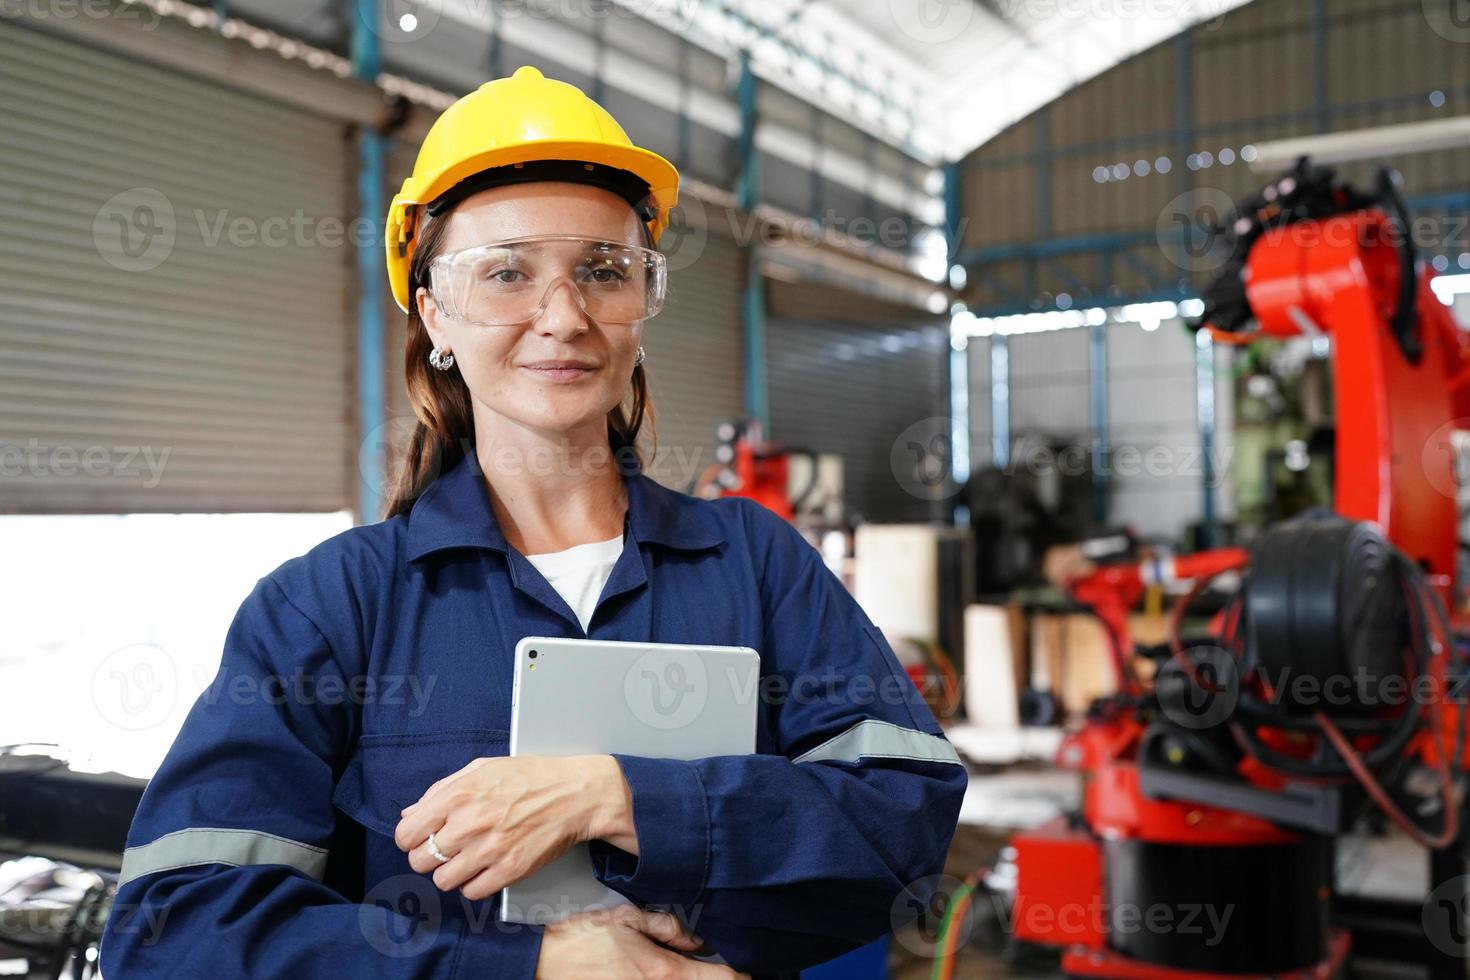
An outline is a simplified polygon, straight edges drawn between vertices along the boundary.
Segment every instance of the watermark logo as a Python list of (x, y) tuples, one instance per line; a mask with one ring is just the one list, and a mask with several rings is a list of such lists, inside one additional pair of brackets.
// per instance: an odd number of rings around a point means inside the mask
[(1430, 892), (1421, 906), (1421, 923), (1426, 937), (1436, 949), (1448, 956), (1465, 958), (1470, 950), (1470, 875), (1460, 875), (1441, 883)]
[(889, 0), (889, 16), (901, 33), (924, 44), (944, 44), (955, 40), (967, 29), (974, 17), (976, 4), (973, 0)]
[(950, 478), (953, 455), (953, 439), (950, 419), (946, 417), (930, 417), (914, 423), (906, 428), (894, 441), (890, 450), (890, 467), (895, 480), (909, 494), (923, 500), (940, 500), (951, 496), (959, 490)]
[(1230, 718), (1238, 705), (1241, 685), (1239, 669), (1235, 658), (1219, 647), (1205, 646), (1187, 649), (1188, 664), (1176, 658), (1169, 660), (1159, 669), (1154, 682), (1156, 694), (1162, 714), (1170, 721), (1181, 728), (1198, 730), (1216, 727)]
[(357, 16), (366, 28), (388, 43), (405, 43), (419, 40), (432, 32), (439, 22), (442, 12), (442, 0), (352, 0)]
[(1230, 244), (1225, 225), (1234, 211), (1234, 201), (1222, 190), (1210, 186), (1191, 189), (1171, 199), (1159, 213), (1156, 222), (1156, 240), (1163, 254), (1180, 269), (1189, 272), (1212, 272), (1221, 268), (1230, 257)]
[(666, 266), (669, 273), (690, 267), (703, 255), (708, 239), (708, 215), (702, 203), (690, 195), (685, 195), (670, 213), (669, 223), (660, 236), (659, 248), (666, 257)]
[(373, 949), (387, 957), (402, 958), (421, 954), (435, 941), (442, 924), (442, 910), (439, 892), (429, 877), (416, 874), (403, 874), (387, 878), (371, 889), (364, 898), (359, 910), (359, 924), (362, 934)]
[(1428, 483), (1439, 493), (1451, 499), (1458, 499), (1470, 465), (1470, 434), (1463, 430), (1470, 430), (1470, 418), (1457, 418), (1440, 425), (1426, 440), (1421, 451), (1421, 463)]
[(650, 650), (634, 662), (625, 674), (624, 691), (627, 702), (636, 718), (652, 728), (667, 730), (685, 727), (699, 718), (706, 704), (709, 686), (706, 668), (699, 656), (681, 650)]
[(123, 272), (145, 272), (156, 268), (169, 258), (175, 243), (177, 230), (173, 205), (163, 193), (154, 188), (136, 187), (121, 192), (108, 199), (94, 215), (92, 233), (94, 246), (104, 261)]
[(1423, 14), (1430, 28), (1441, 37), (1451, 42), (1460, 43), (1470, 42), (1470, 0), (1421, 0)]
[(141, 30), (152, 31), (162, 22), (162, 15), (149, 4), (133, 2), (119, 4), (112, 0), (0, 0), (0, 19), (63, 20), (89, 19), (96, 20), (113, 19), (121, 21), (141, 21)]
[(1000, 469), (1007, 474), (1026, 473), (1036, 476), (1057, 475), (1074, 478), (1088, 475), (1126, 478), (1179, 476), (1202, 479), (1211, 487), (1220, 487), (1228, 481), (1234, 446), (1214, 444), (1208, 452), (1199, 444), (1151, 445), (1112, 444), (1095, 453), (1084, 443), (1050, 444), (1023, 436), (1018, 440), (1007, 463)]
[[(943, 923), (950, 906), (965, 887), (963, 882), (952, 876), (940, 874), (925, 877), (908, 884), (895, 898), (890, 909), (890, 927), (895, 939), (907, 950), (917, 956), (928, 958), (937, 956)], [(974, 916), (964, 916), (950, 924), (950, 928), (958, 931), (952, 948), (963, 948), (973, 927)]]
[[(383, 489), (385, 479), (399, 467), (407, 463), (413, 438), (418, 426), (417, 419), (411, 415), (401, 415), (389, 418), (371, 428), (360, 441), (357, 456), (358, 471), (363, 487), (376, 491)], [(434, 467), (427, 475), (430, 480), (439, 475), (440, 460), (436, 457)]]
[(144, 489), (155, 489), (161, 482), (172, 447), (163, 447), (159, 450), (152, 446), (48, 445), (33, 437), (23, 445), (0, 442), (0, 476), (13, 478), (27, 475), (65, 479), (90, 478), (109, 478), (119, 480), (137, 480)]
[(178, 699), (180, 683), (177, 668), (171, 656), (161, 647), (151, 644), (134, 644), (116, 650), (105, 656), (92, 672), (91, 689), (93, 703), (101, 717), (117, 728), (128, 731), (140, 731), (156, 727), (170, 716)]

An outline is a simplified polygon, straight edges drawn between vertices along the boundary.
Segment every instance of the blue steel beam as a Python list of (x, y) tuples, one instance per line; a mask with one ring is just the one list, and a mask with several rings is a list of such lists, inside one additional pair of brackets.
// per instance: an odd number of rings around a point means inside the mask
[[(1089, 303), (1073, 305), (1084, 307), (1091, 305), (1114, 307), (1134, 304), (1166, 301), (1177, 303), (1184, 299), (1195, 298), (1196, 294), (1175, 289), (1160, 291), (1138, 291), (1110, 293), (1105, 296), (1097, 296)], [(991, 318), (1039, 312), (1037, 307), (1029, 302), (1013, 302), (980, 307), (972, 307), (971, 312), (978, 317), (986, 317)]]
[[(386, 421), (385, 375), (386, 370), (384, 293), (387, 289), (381, 247), (375, 237), (357, 247), (356, 255), (358, 299), (357, 306), (357, 411), (359, 427), (357, 521), (366, 523), (378, 520), (382, 509), (382, 482), (386, 476), (386, 455), (379, 429)], [(387, 212), (384, 191), (387, 140), (368, 125), (358, 131), (357, 197), (360, 217), (368, 228), (381, 228)], [(376, 86), (381, 67), (377, 0), (346, 0), (355, 6), (351, 37), (351, 59), (354, 77)]]
[[(1111, 260), (1118, 259), (1132, 264), (1158, 287), (1164, 287), (1144, 266), (1139, 266), (1137, 256), (1129, 257), (1129, 248), (1162, 247), (1178, 234), (1181, 239), (1184, 231), (1172, 232), (1161, 239), (1156, 228), (1149, 231), (1106, 232), (1092, 235), (1075, 235), (1031, 241), (963, 248), (957, 258), (974, 278), (983, 278), (982, 269), (989, 264), (1005, 262), (1039, 262), (1059, 256), (1097, 256), (1100, 269), (1106, 270)], [(1408, 198), (1408, 209), (1415, 215), (1432, 212), (1470, 213), (1470, 191), (1445, 191)], [(1110, 284), (1105, 276), (1100, 281), (1101, 292)]]
[(962, 198), (961, 171), (958, 162), (949, 162), (943, 167), (945, 223), (944, 229), (947, 248), (947, 263), (951, 266), (957, 263), (961, 249)]
[[(1201, 141), (1206, 136), (1216, 139), (1232, 134), (1241, 134), (1248, 143), (1254, 133), (1292, 127), (1315, 127), (1319, 111), (1315, 107), (1208, 123), (1195, 123), (1188, 133), (1177, 127), (1096, 140), (1053, 146), (1049, 154), (1053, 160), (1081, 156), (1094, 156), (1111, 161), (1119, 150), (1132, 147), (1168, 144), (1184, 147), (1181, 159), (1199, 147), (1189, 136)], [(1429, 90), (1425, 90), (1327, 105), (1325, 113), (1329, 121), (1346, 116), (1360, 116), (1422, 106)], [(1004, 154), (972, 156), (961, 162), (963, 169), (968, 172), (1036, 165), (1040, 156), (1035, 150)], [(1438, 87), (1449, 98), (1470, 98), (1470, 86), (1443, 85)], [(1176, 88), (1176, 102), (1182, 94)]]
[[(746, 249), (746, 279), (742, 302), (744, 361), (745, 415), (760, 422), (763, 432), (770, 435), (766, 361), (764, 280), (760, 270), (760, 257), (756, 243), (752, 242)], [(737, 206), (748, 214), (753, 213), (759, 201), (759, 173), (755, 134), (758, 121), (757, 101), (758, 83), (748, 51), (741, 51), (739, 59), (739, 75), (736, 96), (741, 126), (737, 141), (740, 168), (736, 186)]]
[[(894, 105), (888, 94), (872, 85), (861, 71), (854, 73), (846, 71), (802, 45), (793, 38), (789, 22), (776, 32), (727, 2), (710, 5), (717, 7), (722, 15), (736, 22), (745, 29), (754, 32), (759, 38), (773, 42), (783, 48), (792, 58), (806, 61), (814, 66), (826, 77), (834, 78), (849, 86), (852, 90), (874, 99), (881, 105)], [(903, 106), (905, 116), (910, 122), (909, 130), (895, 145), (911, 156), (924, 158), (912, 141), (914, 105)], [(687, 23), (692, 26), (693, 18), (687, 18)]]

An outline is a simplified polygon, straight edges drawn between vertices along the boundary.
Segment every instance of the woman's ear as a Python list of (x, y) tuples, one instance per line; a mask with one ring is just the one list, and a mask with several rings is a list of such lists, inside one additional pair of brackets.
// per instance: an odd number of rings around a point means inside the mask
[(440, 321), (440, 313), (432, 295), (426, 287), (417, 287), (414, 298), (421, 320), (424, 324), (434, 346), (442, 349), (450, 347), (447, 335)]

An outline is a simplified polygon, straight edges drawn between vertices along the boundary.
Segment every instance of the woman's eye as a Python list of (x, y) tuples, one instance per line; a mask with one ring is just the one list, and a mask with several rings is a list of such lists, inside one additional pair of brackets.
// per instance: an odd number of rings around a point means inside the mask
[(524, 273), (516, 269), (502, 268), (491, 271), (484, 277), (486, 281), (501, 285), (509, 285), (521, 281), (524, 277)]
[(594, 282), (601, 284), (611, 284), (623, 282), (626, 278), (621, 271), (614, 268), (604, 266), (592, 269), (587, 273), (587, 278)]

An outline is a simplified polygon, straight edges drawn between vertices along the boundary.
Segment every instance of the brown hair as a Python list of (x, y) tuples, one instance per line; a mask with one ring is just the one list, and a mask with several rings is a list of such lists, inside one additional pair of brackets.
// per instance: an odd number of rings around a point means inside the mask
[[(429, 284), (429, 264), (442, 250), (450, 208), (434, 218), (422, 212), (415, 236), (417, 243), (409, 270), (409, 304), (404, 361), (405, 385), (417, 420), (403, 457), (395, 463), (384, 508), (385, 519), (407, 512), (437, 476), (451, 468), (475, 448), (475, 428), (470, 394), (457, 365), (444, 372), (434, 368), (427, 361), (433, 343), (417, 308), (416, 289)], [(645, 424), (656, 446), (654, 415), (645, 369), (639, 364), (632, 373), (631, 396), (607, 413), (609, 445), (615, 460), (624, 470), (641, 469), (645, 461), (637, 442)], [(646, 245), (654, 247), (647, 226), (643, 226)]]

